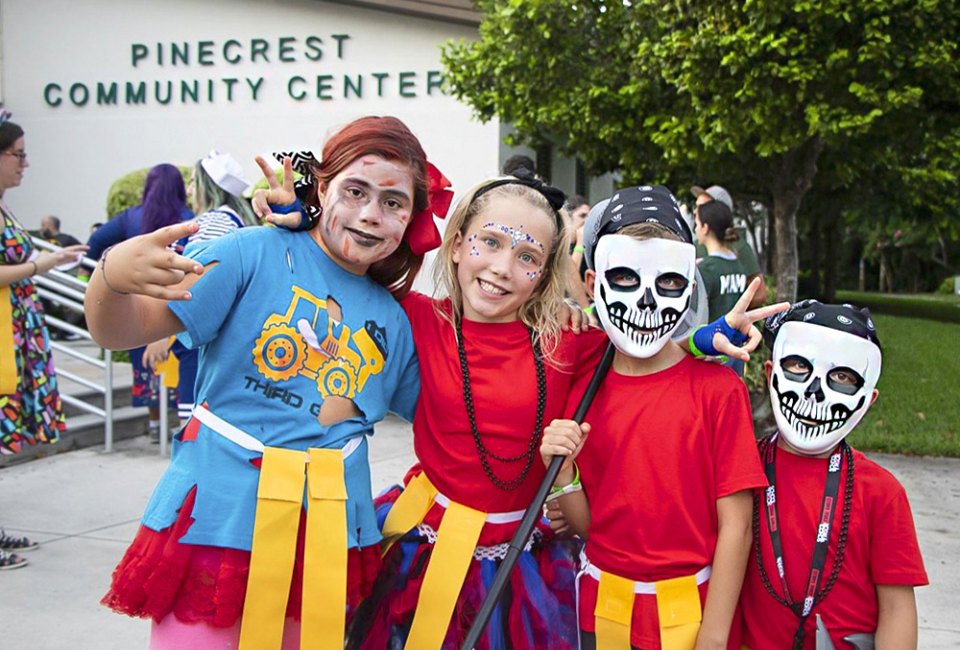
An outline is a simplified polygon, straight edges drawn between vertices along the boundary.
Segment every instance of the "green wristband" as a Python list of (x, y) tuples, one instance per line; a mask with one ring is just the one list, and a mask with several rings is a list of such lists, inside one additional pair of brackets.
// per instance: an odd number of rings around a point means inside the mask
[(696, 345), (694, 341), (694, 337), (696, 333), (701, 329), (708, 326), (704, 325), (699, 327), (690, 334), (688, 338), (688, 343), (690, 350), (691, 354), (695, 357), (703, 357), (707, 355), (699, 349)]
[(554, 486), (548, 495), (547, 499), (548, 501), (563, 495), (582, 490), (582, 484), (580, 478), (579, 466), (574, 462), (575, 475), (572, 481), (568, 484), (564, 486)]

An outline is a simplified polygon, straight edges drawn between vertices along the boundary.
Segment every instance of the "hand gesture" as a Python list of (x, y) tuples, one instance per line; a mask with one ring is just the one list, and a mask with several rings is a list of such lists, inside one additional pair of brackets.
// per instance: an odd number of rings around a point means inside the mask
[(33, 260), (37, 267), (37, 274), (43, 274), (58, 266), (78, 262), (89, 247), (85, 245), (78, 244), (65, 247), (57, 251), (43, 251)]
[(297, 228), (302, 220), (301, 212), (293, 212), (285, 214), (273, 214), (270, 208), (270, 204), (279, 205), (289, 205), (295, 202), (297, 198), (294, 189), (294, 182), (291, 157), (283, 157), (283, 184), (281, 185), (274, 170), (264, 158), (256, 155), (255, 160), (268, 184), (269, 190), (258, 189), (254, 191), (251, 203), (252, 208), (257, 217), (267, 222), (293, 229)]
[(204, 268), (194, 260), (178, 255), (169, 248), (171, 244), (196, 232), (199, 227), (194, 220), (159, 229), (151, 233), (129, 239), (111, 248), (101, 260), (101, 271), (107, 287), (115, 292), (140, 294), (165, 300), (187, 300), (191, 297), (189, 292), (175, 286), (184, 280), (188, 274), (202, 275)]
[(718, 333), (714, 334), (713, 341), (714, 346), (717, 351), (730, 357), (739, 359), (745, 362), (750, 360), (749, 352), (754, 351), (761, 341), (761, 333), (752, 323), (789, 309), (790, 303), (783, 302), (750, 310), (748, 308), (755, 294), (761, 285), (763, 279), (758, 277), (754, 279), (741, 296), (731, 311), (725, 315), (725, 319), (729, 326), (749, 337), (742, 347), (735, 346), (725, 335)]

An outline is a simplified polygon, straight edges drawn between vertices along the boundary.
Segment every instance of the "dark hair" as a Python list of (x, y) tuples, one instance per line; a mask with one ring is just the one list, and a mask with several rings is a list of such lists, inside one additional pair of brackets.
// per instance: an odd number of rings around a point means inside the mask
[(569, 212), (571, 212), (584, 205), (589, 205), (588, 200), (584, 196), (577, 194), (567, 197), (566, 208)]
[(61, 227), (61, 220), (57, 217), (53, 215), (46, 215), (43, 219), (49, 220), (50, 224), (59, 231)]
[(727, 205), (717, 199), (701, 204), (697, 208), (697, 214), (701, 223), (705, 225), (713, 236), (724, 242), (732, 242), (739, 239), (739, 235), (733, 225), (733, 214)]
[(517, 154), (508, 158), (504, 163), (502, 170), (502, 174), (505, 176), (511, 175), (519, 168), (525, 168), (535, 175), (537, 172), (536, 165), (531, 157), (521, 154)]
[(17, 140), (24, 136), (24, 131), (20, 126), (12, 122), (8, 121), (0, 124), (0, 151), (4, 151), (12, 147)]
[[(401, 120), (390, 116), (367, 116), (349, 123), (327, 140), (323, 148), (321, 161), (314, 170), (315, 177), (325, 191), (337, 175), (358, 158), (367, 155), (376, 155), (392, 161), (398, 161), (410, 167), (414, 175), (414, 202), (412, 215), (428, 208), (429, 199), (427, 191), (427, 158), (418, 139)], [(404, 239), (390, 256), (371, 265), (368, 273), (372, 279), (389, 289), (398, 298), (403, 297), (409, 290), (422, 263), (423, 256), (414, 254)], [(318, 201), (316, 194), (311, 200)]]
[(141, 229), (141, 234), (149, 233), (166, 226), (178, 223), (182, 220), (182, 212), (186, 206), (186, 194), (182, 175), (178, 168), (170, 164), (160, 164), (153, 167), (149, 172), (145, 182), (142, 202), (143, 208), (143, 215)]

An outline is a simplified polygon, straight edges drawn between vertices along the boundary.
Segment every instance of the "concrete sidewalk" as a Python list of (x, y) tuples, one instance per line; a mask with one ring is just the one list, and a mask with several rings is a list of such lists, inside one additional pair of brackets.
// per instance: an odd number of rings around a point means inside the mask
[[(31, 564), (23, 569), (0, 572), (0, 649), (62, 650), (69, 649), (125, 650), (148, 647), (149, 623), (114, 614), (97, 604), (107, 588), (112, 570), (136, 531), (140, 514), (167, 462), (143, 437), (120, 443), (111, 455), (90, 448), (49, 457), (0, 470), (0, 524), (11, 534), (25, 534), (41, 542), (41, 549), (26, 554)], [(925, 561), (932, 585), (918, 590), (920, 625), (920, 648), (934, 650), (960, 648), (960, 567), (960, 460), (879, 456), (872, 456), (902, 480), (911, 499)], [(400, 479), (414, 461), (409, 425), (390, 418), (379, 426), (371, 445), (371, 462), (375, 492)]]

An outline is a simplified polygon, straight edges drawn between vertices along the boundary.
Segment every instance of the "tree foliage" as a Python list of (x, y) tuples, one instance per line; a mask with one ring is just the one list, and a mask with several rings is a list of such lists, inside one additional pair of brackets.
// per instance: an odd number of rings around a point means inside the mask
[(496, 116), (513, 124), (523, 139), (551, 138), (581, 158), (592, 173), (620, 170), (626, 179), (678, 183), (700, 178), (727, 185), (737, 197), (764, 201), (776, 222), (778, 296), (791, 299), (797, 294), (796, 216), (807, 193), (856, 198), (886, 212), (866, 189), (876, 179), (883, 179), (899, 196), (891, 220), (927, 210), (927, 218), (944, 220), (930, 204), (945, 188), (956, 187), (960, 166), (955, 146), (960, 136), (960, 65), (957, 58), (960, 6), (951, 0), (715, 0), (640, 0), (617, 2), (570, 0), (478, 0), (483, 16), (479, 41), (448, 45), (443, 56), (454, 94), (471, 105), (483, 120)]

